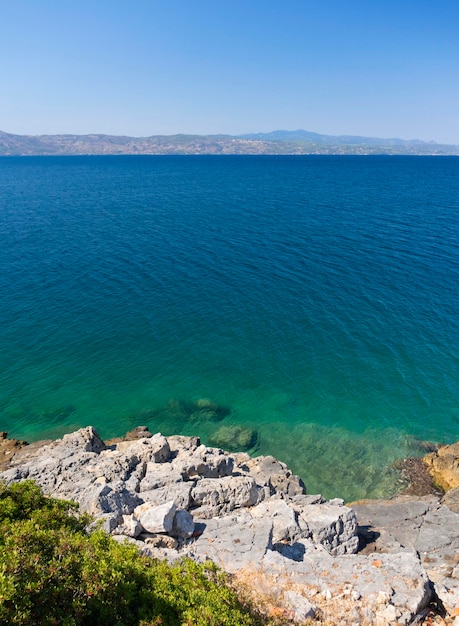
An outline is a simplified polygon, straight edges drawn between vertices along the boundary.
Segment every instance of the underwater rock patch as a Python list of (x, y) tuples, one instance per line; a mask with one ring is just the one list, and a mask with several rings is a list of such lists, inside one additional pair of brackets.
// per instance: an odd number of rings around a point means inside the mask
[(222, 425), (209, 436), (209, 444), (215, 446), (232, 451), (244, 451), (255, 447), (258, 440), (258, 433), (254, 429), (235, 425)]
[(134, 415), (130, 416), (129, 421), (133, 423), (160, 423), (164, 421), (169, 424), (178, 424), (182, 425), (187, 422), (197, 423), (198, 422), (219, 422), (232, 413), (230, 408), (221, 406), (207, 398), (201, 398), (193, 402), (173, 399), (169, 400), (165, 406), (157, 408), (143, 410)]

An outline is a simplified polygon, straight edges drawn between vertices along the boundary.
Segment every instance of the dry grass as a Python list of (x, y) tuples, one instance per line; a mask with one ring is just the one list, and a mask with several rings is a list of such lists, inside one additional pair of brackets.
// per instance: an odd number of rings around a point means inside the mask
[[(304, 626), (390, 626), (396, 626), (397, 621), (387, 622), (379, 613), (377, 605), (368, 606), (364, 599), (357, 595), (350, 584), (332, 591), (327, 589), (321, 590), (314, 585), (298, 583), (293, 576), (286, 573), (277, 574), (266, 571), (262, 568), (248, 567), (238, 571), (232, 578), (232, 584), (240, 599), (250, 604), (273, 626), (283, 626), (294, 623), (294, 612), (288, 603), (285, 597), (286, 592), (291, 591), (301, 595), (316, 607), (316, 616), (300, 623)], [(450, 626), (454, 620), (450, 617), (442, 618), (438, 615), (427, 611), (425, 615), (414, 623), (425, 626)], [(385, 594), (381, 594), (381, 610), (387, 607)]]
[(334, 596), (328, 591), (322, 592), (314, 586), (296, 582), (293, 576), (286, 574), (275, 574), (262, 569), (253, 567), (242, 569), (233, 575), (232, 583), (240, 598), (254, 606), (273, 626), (281, 626), (293, 623), (294, 613), (285, 597), (286, 592), (292, 591), (304, 597), (317, 608), (315, 618), (309, 618), (301, 624), (305, 626), (342, 626), (346, 624), (364, 624), (355, 607), (356, 603), (349, 590), (343, 589), (339, 595)]

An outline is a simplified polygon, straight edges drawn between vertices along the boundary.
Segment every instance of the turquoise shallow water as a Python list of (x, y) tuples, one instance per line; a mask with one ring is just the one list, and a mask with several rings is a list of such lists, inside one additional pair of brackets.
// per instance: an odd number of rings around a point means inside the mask
[(422, 453), (422, 440), (447, 442), (459, 439), (459, 242), (459, 158), (402, 157), (141, 157), (49, 157), (0, 159), (1, 268), (0, 285), (0, 429), (27, 440), (59, 436), (82, 425), (94, 424), (103, 437), (118, 435), (139, 424), (147, 424), (153, 432), (199, 434), (205, 442), (234, 442), (235, 428), (246, 428), (239, 441), (253, 454), (270, 453), (287, 462), (304, 480), (309, 491), (348, 498), (390, 496), (400, 485), (392, 462), (403, 456)]

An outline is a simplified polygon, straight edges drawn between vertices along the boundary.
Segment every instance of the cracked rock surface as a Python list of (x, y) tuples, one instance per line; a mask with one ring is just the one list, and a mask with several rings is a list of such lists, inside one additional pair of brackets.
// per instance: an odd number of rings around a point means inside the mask
[(453, 613), (459, 606), (459, 514), (448, 507), (444, 502), (448, 501), (446, 496), (442, 499), (432, 496), (417, 498), (413, 496), (404, 496), (390, 501), (365, 501), (353, 504), (353, 508), (358, 516), (361, 534), (368, 542), (361, 554), (387, 554), (414, 553), (434, 586), (435, 591), (448, 613)]
[[(391, 501), (364, 501), (347, 508), (339, 498), (327, 502), (319, 495), (308, 495), (303, 481), (279, 461), (270, 456), (254, 458), (242, 453), (231, 453), (202, 445), (197, 437), (153, 435), (141, 426), (123, 439), (105, 443), (92, 427), (86, 427), (55, 441), (31, 446), (13, 446), (0, 477), (8, 483), (26, 479), (34, 479), (48, 495), (77, 501), (83, 511), (91, 513), (116, 540), (133, 542), (144, 554), (173, 560), (187, 556), (199, 561), (213, 560), (228, 572), (237, 572), (245, 568), (260, 568), (274, 575), (290, 576), (292, 580), (331, 598), (347, 597), (353, 599), (353, 624), (409, 624), (437, 595), (451, 615), (459, 605), (459, 512), (435, 496), (419, 498), (405, 496)], [(312, 614), (312, 605), (302, 596), (292, 608), (296, 620)], [(295, 595), (292, 591), (289, 602), (294, 604)]]

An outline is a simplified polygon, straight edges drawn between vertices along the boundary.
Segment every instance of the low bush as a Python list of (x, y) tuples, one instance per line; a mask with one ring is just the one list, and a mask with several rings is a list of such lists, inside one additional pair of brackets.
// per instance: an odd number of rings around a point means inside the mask
[(151, 626), (155, 625), (238, 626), (261, 624), (260, 619), (248, 607), (243, 606), (227, 583), (227, 577), (214, 565), (199, 565), (188, 559), (172, 566), (165, 562), (141, 556), (134, 545), (120, 544), (101, 531), (88, 534), (86, 529), (90, 520), (87, 515), (78, 515), (77, 506), (73, 503), (46, 497), (32, 481), (0, 486), (0, 625), (61, 626)]

